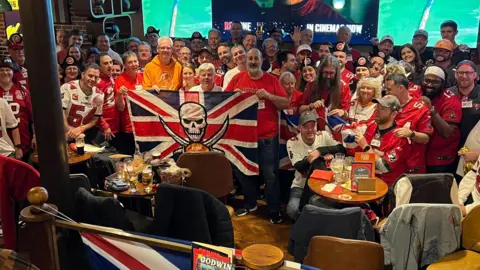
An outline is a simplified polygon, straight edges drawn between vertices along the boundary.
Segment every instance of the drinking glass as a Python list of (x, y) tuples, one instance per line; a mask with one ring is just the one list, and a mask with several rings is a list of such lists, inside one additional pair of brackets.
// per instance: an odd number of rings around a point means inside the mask
[(85, 154), (84, 148), (85, 144), (85, 140), (84, 139), (85, 135), (84, 134), (80, 134), (75, 140), (75, 145), (77, 149), (77, 153), (80, 157), (81, 156)]
[(144, 192), (148, 193), (151, 192), (152, 188), (153, 176), (152, 167), (149, 165), (148, 165), (144, 167), (142, 171), (142, 183)]
[(344, 181), (342, 182), (346, 183), (350, 181), (351, 179), (352, 167), (353, 161), (354, 163), (354, 158), (352, 157), (346, 157), (344, 161)]
[(337, 153), (336, 155), (335, 153), (335, 158), (338, 159), (345, 159), (345, 154), (341, 153)]
[(126, 182), (129, 183), (130, 187), (130, 192), (135, 192), (137, 191), (136, 187), (136, 183), (137, 181), (135, 172), (134, 167), (134, 160), (130, 158), (129, 158), (125, 160), (125, 166), (126, 178), (127, 178)]
[(117, 178), (120, 180), (125, 181), (125, 163), (121, 161), (119, 161), (115, 163), (116, 169)]
[(340, 185), (342, 181), (342, 177), (344, 164), (344, 160), (340, 158), (335, 157), (332, 161), (330, 166), (331, 170), (335, 173), (334, 177), (335, 181), (335, 184)]

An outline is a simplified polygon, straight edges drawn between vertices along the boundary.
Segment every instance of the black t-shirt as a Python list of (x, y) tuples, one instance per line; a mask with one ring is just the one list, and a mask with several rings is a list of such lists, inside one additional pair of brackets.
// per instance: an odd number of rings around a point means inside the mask
[(423, 65), (424, 63), (425, 65), (428, 60), (434, 60), (433, 51), (431, 48), (425, 48), (424, 52), (422, 53), (420, 53), (421, 59), (423, 63)]
[(462, 118), (460, 124), (460, 137), (459, 148), (463, 147), (464, 144), (470, 132), (480, 119), (480, 86), (476, 85), (469, 96), (462, 96), (459, 92), (457, 86), (448, 89), (453, 92), (459, 99), (462, 103)]
[(460, 46), (458, 46), (454, 49), (452, 59), (452, 64), (456, 65), (455, 66), (460, 62), (464, 60), (471, 60), (470, 51), (469, 49), (460, 49)]

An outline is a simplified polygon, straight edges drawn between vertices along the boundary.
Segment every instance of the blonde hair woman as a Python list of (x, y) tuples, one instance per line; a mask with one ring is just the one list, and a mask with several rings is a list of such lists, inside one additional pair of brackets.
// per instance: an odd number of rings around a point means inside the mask
[(348, 118), (350, 122), (365, 123), (371, 121), (375, 116), (375, 112), (376, 104), (371, 101), (375, 98), (381, 98), (381, 86), (377, 79), (371, 78), (364, 78), (358, 82), (356, 91), (357, 95), (356, 99), (353, 100), (348, 113)]

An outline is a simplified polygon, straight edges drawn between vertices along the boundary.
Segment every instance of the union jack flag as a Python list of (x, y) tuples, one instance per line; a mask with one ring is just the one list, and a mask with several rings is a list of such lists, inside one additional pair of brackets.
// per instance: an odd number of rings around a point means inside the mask
[(128, 103), (135, 139), (141, 152), (150, 151), (161, 151), (161, 158), (167, 158), (177, 153), (190, 152), (220, 151), (241, 171), (247, 175), (255, 175), (259, 174), (257, 155), (257, 120), (258, 98), (252, 94), (236, 92), (231, 93), (223, 92), (205, 93), (201, 92), (165, 91), (159, 93), (147, 91), (129, 91)]
[(289, 158), (288, 153), (286, 148), (286, 144), (289, 139), (296, 136), (299, 132), (297, 128), (299, 119), (299, 115), (290, 115), (284, 111), (281, 111), (280, 118), (280, 123), (279, 146), (279, 168), (282, 170), (292, 170), (293, 167)]

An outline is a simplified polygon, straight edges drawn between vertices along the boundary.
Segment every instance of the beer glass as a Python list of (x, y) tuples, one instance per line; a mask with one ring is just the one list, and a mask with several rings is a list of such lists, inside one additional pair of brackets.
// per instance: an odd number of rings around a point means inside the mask
[(142, 183), (144, 192), (148, 193), (151, 192), (152, 188), (153, 177), (153, 173), (151, 165), (148, 165), (144, 167), (142, 171)]
[(75, 140), (75, 145), (77, 150), (77, 154), (80, 156), (85, 154), (84, 149), (85, 143), (84, 139), (85, 135), (84, 134), (80, 134)]

